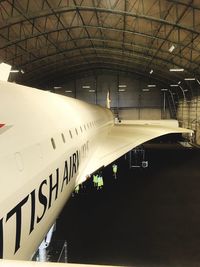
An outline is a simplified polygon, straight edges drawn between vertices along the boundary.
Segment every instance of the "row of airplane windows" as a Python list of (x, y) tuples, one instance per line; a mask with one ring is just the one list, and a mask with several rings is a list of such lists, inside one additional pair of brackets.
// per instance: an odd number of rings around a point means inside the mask
[[(100, 120), (96, 121), (93, 121), (83, 125), (83, 126), (84, 127), (80, 126), (80, 133), (83, 133), (83, 130), (87, 131), (88, 130), (97, 126), (100, 122)], [(56, 144), (54, 138), (51, 138), (51, 142), (53, 149), (56, 149)], [(65, 135), (62, 132), (61, 135), (63, 143), (66, 143)], [(73, 137), (72, 130), (69, 130), (69, 135), (72, 140)], [(78, 136), (79, 133), (78, 132), (77, 128), (74, 128), (76, 135)]]

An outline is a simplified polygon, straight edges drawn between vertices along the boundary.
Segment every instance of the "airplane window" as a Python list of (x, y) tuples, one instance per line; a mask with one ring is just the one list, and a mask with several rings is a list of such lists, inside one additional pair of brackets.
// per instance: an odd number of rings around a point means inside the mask
[(86, 129), (86, 125), (84, 125), (85, 131)]
[(89, 124), (87, 122), (87, 126), (89, 130)]
[(63, 133), (61, 134), (63, 142), (65, 143), (66, 142), (64, 134)]
[(72, 139), (72, 134), (70, 130), (69, 131), (70, 136)]
[(77, 136), (78, 134), (78, 132), (76, 128), (75, 129)]
[(53, 149), (57, 149), (56, 148), (55, 142), (53, 138), (51, 138), (51, 141)]
[(80, 128), (81, 132), (83, 132), (81, 125)]

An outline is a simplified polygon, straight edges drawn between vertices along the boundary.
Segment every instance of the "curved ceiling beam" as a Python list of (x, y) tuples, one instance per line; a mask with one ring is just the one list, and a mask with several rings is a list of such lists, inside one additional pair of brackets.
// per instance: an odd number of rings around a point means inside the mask
[[(78, 56), (73, 56), (69, 59), (72, 59), (67, 66), (61, 62), (54, 62), (51, 64), (46, 64), (41, 67), (45, 69), (43, 72), (40, 67), (39, 73), (36, 73), (39, 71), (31, 72), (28, 78), (26, 73), (26, 80), (30, 79), (30, 76), (34, 76), (34, 79), (41, 79), (42, 76), (47, 76), (46, 73), (48, 73), (48, 79), (49, 77), (49, 73), (55, 73), (55, 64), (57, 73), (60, 69), (59, 65), (60, 67), (61, 65), (61, 69), (64, 68), (67, 70), (74, 67), (74, 65), (77, 66), (77, 58), (81, 58)], [(144, 70), (143, 66), (144, 63), (137, 59), (136, 57), (133, 62), (133, 58), (130, 58), (130, 60), (119, 59), (118, 57), (113, 57), (112, 55), (112, 60), (110, 60), (108, 62), (113, 62), (116, 64), (120, 65), (135, 69), (136, 64), (138, 69), (142, 69)], [(153, 76), (157, 75), (157, 77), (162, 77), (158, 79), (161, 81), (165, 79), (166, 83), (172, 81), (177, 82), (177, 80), (173, 80), (176, 78), (179, 79), (179, 76), (175, 77), (171, 72), (168, 76), (172, 78), (167, 78), (166, 74), (167, 73), (162, 70), (164, 69), (160, 69), (158, 65), (155, 65), (154, 71), (154, 75)], [(96, 64), (106, 64), (105, 60), (107, 63), (108, 57), (106, 53), (105, 55), (100, 55), (99, 58), (104, 60), (103, 62), (99, 62)], [(86, 55), (89, 60), (90, 56), (93, 60), (94, 58), (94, 54), (88, 53)], [(80, 61), (78, 65), (82, 64), (83, 66), (83, 62)], [(145, 73), (147, 77), (150, 73), (142, 72)], [(163, 74), (159, 73), (162, 72)], [(114, 58), (115, 61), (113, 61)], [(76, 68), (75, 71), (77, 70)]]
[[(54, 13), (59, 14), (71, 12), (85, 11), (100, 12), (113, 14), (115, 15), (128, 16), (136, 18), (143, 19), (148, 21), (152, 21), (157, 23), (161, 23), (164, 25), (169, 25), (173, 27), (179, 28), (186, 31), (191, 32), (195, 34), (200, 34), (200, 31), (197, 30), (189, 27), (162, 19), (154, 17), (136, 13), (121, 10), (111, 9), (102, 8), (98, 7), (80, 6), (75, 6), (73, 7), (66, 7), (52, 8), (52, 10), (49, 10), (41, 11), (39, 15), (38, 13), (33, 15), (31, 14), (26, 14), (26, 17), (28, 17), (28, 21), (34, 20), (42, 17), (46, 17), (52, 15), (52, 11), (53, 9)], [(21, 19), (21, 17), (20, 16), (19, 20), (12, 23), (9, 23), (9, 21), (6, 21), (7, 24), (0, 27), (0, 29), (3, 29), (17, 24), (22, 23), (27, 21), (27, 18)]]
[[(70, 80), (73, 76), (73, 78), (77, 76), (78, 73), (78, 78), (86, 77), (84, 76), (87, 75), (85, 74), (93, 76), (92, 75), (100, 74), (105, 71), (106, 71), (106, 73), (110, 72), (116, 74), (122, 73), (127, 76), (135, 74), (141, 77), (141, 76), (147, 79), (146, 73), (143, 72), (138, 70), (138, 67), (137, 69), (131, 68), (133, 69), (127, 69), (127, 66), (123, 66), (123, 70), (120, 65), (117, 65), (113, 64), (110, 62), (111, 63), (107, 65), (99, 64), (99, 63), (95, 65), (88, 65), (87, 68), (84, 67), (79, 69), (76, 71), (73, 70), (67, 73), (70, 75), (68, 75), (66, 80)], [(153, 81), (157, 81), (160, 85), (165, 86), (166, 86), (166, 83), (163, 82), (163, 78), (162, 80), (158, 79), (158, 77), (153, 77), (152, 79)], [(55, 76), (61, 78), (64, 73), (61, 72), (66, 70), (63, 69), (58, 75)]]
[[(84, 40), (88, 41), (93, 40), (91, 41), (102, 42), (110, 42), (116, 44), (123, 44), (119, 41), (118, 41), (110, 39), (101, 39), (95, 38), (81, 37), (83, 38), (78, 38), (74, 40), (77, 41)], [(146, 47), (142, 45), (137, 45), (125, 42), (124, 45), (129, 46), (131, 46), (134, 50), (134, 48), (145, 49), (146, 49)], [(185, 60), (191, 64), (197, 65), (198, 67), (198, 63), (193, 62), (189, 60), (189, 59), (182, 56), (181, 58), (179, 54), (178, 55), (174, 55), (174, 59), (176, 57)], [(10, 60), (14, 61), (17, 57), (21, 57), (21, 55), (19, 55), (15, 58), (11, 58)], [(140, 51), (136, 51), (135, 53), (138, 53), (142, 55), (144, 54)], [(133, 53), (133, 50), (129, 50), (128, 53)], [(157, 50), (155, 49), (150, 49), (154, 52)], [(163, 53), (169, 53), (165, 51), (161, 51)], [(64, 53), (68, 51), (69, 50), (65, 50)], [(95, 51), (95, 47), (90, 47), (93, 48)], [(46, 59), (49, 56), (45, 56)], [(160, 61), (162, 61), (162, 58), (160, 58)], [(57, 54), (58, 53), (55, 53), (55, 57)], [(81, 56), (85, 56), (84, 54)], [(64, 60), (66, 60), (65, 57)], [(170, 62), (169, 60), (168, 62)], [(173, 64), (172, 62), (171, 64)], [(40, 48), (41, 50), (41, 47)], [(98, 50), (98, 47), (97, 48)], [(104, 48), (105, 50), (105, 47)], [(78, 49), (79, 51), (79, 48)], [(121, 50), (122, 52), (122, 49)], [(164, 62), (164, 59), (163, 60)]]
[[(80, 71), (86, 72), (89, 70), (93, 71), (93, 72), (100, 68), (103, 69), (116, 70), (120, 72), (123, 72), (136, 73), (139, 75), (147, 78), (146, 74), (141, 71), (138, 71), (138, 67), (130, 67), (126, 64), (122, 65), (120, 62), (120, 64), (116, 63), (117, 62), (112, 63), (108, 61), (104, 63), (97, 63), (93, 62), (89, 65), (84, 63), (80, 65), (81, 64), (74, 65), (71, 69), (67, 70), (68, 76), (73, 75), (73, 76), (80, 75)], [(167, 77), (165, 76), (164, 75), (161, 79), (161, 75), (159, 76), (155, 76), (150, 79), (158, 81), (164, 87), (168, 87), (166, 86), (172, 81), (167, 80), (163, 80)], [(53, 80), (59, 78), (59, 79), (64, 75), (66, 70), (65, 69), (61, 67), (61, 68), (57, 74), (56, 76), (54, 72)], [(42, 80), (41, 76), (39, 80), (41, 85), (42, 82), (43, 83), (49, 83), (49, 76), (47, 79), (46, 75)], [(38, 80), (35, 76), (33, 79), (28, 79), (28, 83), (32, 82), (34, 84), (38, 84)]]
[(200, 7), (197, 6), (193, 4), (189, 4), (182, 1), (176, 0), (167, 0), (167, 2), (168, 2), (181, 5), (186, 6), (193, 9), (193, 10), (197, 9), (195, 10), (200, 10)]
[[(61, 52), (64, 53), (69, 53), (75, 51), (81, 50), (81, 51), (89, 49), (102, 51), (106, 51), (109, 53), (112, 51), (114, 51), (119, 54), (124, 54), (129, 57), (132, 55), (139, 57), (143, 60), (145, 59), (149, 61), (151, 60), (151, 57), (149, 56), (144, 56), (144, 54), (140, 52), (135, 52), (131, 50), (127, 50), (127, 48), (123, 53), (121, 49), (114, 47), (101, 47), (101, 46), (93, 48), (90, 46), (83, 46), (83, 47), (68, 49), (67, 49)], [(22, 68), (26, 67), (28, 65), (36, 62), (38, 63), (43, 60), (52, 57), (56, 56), (61, 53), (60, 52), (56, 52), (46, 56), (40, 57), (40, 58), (29, 61), (27, 63), (20, 65), (19, 65), (16, 67)], [(155, 64), (158, 62), (162, 63), (173, 64), (178, 67), (183, 68), (183, 66), (175, 63), (172, 63), (170, 60), (161, 58), (157, 56), (155, 59), (156, 63), (153, 64)], [(192, 73), (190, 72), (193, 71), (186, 68), (185, 69), (188, 73)], [(83, 57), (84, 57), (84, 54), (78, 56)], [(134, 58), (133, 56), (132, 58)], [(40, 66), (41, 68), (41, 65)]]
[[(193, 1), (194, 0), (190, 0), (190, 1), (189, 5), (184, 8), (185, 9), (181, 11), (179, 15), (177, 14), (176, 24), (178, 24), (184, 16), (186, 13), (189, 7), (189, 6)], [(154, 59), (160, 51), (162, 47), (165, 43), (165, 41), (163, 41), (159, 46), (156, 52), (152, 57), (151, 61), (149, 62), (147, 67), (149, 68)], [(168, 39), (175, 28), (175, 26), (173, 26), (169, 31), (167, 34), (166, 39)]]
[[(66, 31), (66, 30), (83, 29), (88, 28), (104, 30), (120, 32), (121, 33), (131, 33), (131, 34), (140, 36), (146, 38), (150, 38), (155, 40), (168, 41), (171, 43), (171, 41), (161, 37), (156, 37), (152, 35), (146, 33), (133, 31), (131, 30), (125, 30), (117, 28), (103, 26), (93, 25), (88, 25), (84, 24), (86, 25), (81, 25), (65, 27), (66, 28), (55, 29), (43, 32), (32, 34), (21, 39), (17, 39), (13, 41), (9, 41), (6, 45), (1, 46), (0, 49), (4, 49), (7, 47), (26, 41), (30, 39), (36, 38), (44, 35), (48, 35), (52, 33)], [(182, 47), (183, 45), (179, 43), (173, 42), (176, 45)], [(198, 49), (197, 51), (199, 52)]]
[[(103, 26), (93, 25), (79, 25), (77, 26), (72, 26), (64, 28), (59, 29), (55, 29), (43, 32), (41, 32), (19, 39), (13, 41), (9, 41), (6, 45), (1, 46), (0, 49), (4, 49), (10, 46), (19, 44), (20, 42), (24, 42), (28, 40), (40, 37), (44, 35), (48, 35), (52, 33), (65, 31), (77, 29), (83, 29), (88, 28), (104, 30), (120, 32), (121, 33), (127, 33), (139, 36), (146, 38), (149, 38), (155, 40), (164, 41), (168, 41), (171, 45), (171, 40), (163, 38), (158, 36), (154, 36), (146, 33), (133, 31), (131, 30), (126, 30), (115, 28)], [(182, 48), (186, 48), (184, 44), (173, 41), (173, 44), (182, 49)], [(198, 50), (194, 47), (192, 47), (191, 50), (196, 51), (194, 52), (200, 53), (200, 50)], [(76, 40), (78, 39), (74, 39), (72, 40)], [(107, 40), (106, 38), (105, 41)]]
[[(14, 5), (14, 1), (12, 2), (9, 0), (7, 0), (7, 1), (13, 9), (14, 9), (20, 14), (22, 15), (25, 20), (25, 21), (30, 23), (33, 26), (31, 27), (35, 29), (39, 32), (41, 32), (40, 28), (30, 19), (29, 18), (22, 10)], [(60, 49), (57, 45), (57, 44), (52, 41), (44, 35), (44, 36), (47, 41), (48, 42), (59, 51), (60, 51)], [(57, 19), (57, 14), (55, 14), (55, 15)], [(53, 9), (52, 12), (54, 13)], [(35, 57), (34, 53), (33, 56)], [(4, 36), (3, 38), (5, 38)]]

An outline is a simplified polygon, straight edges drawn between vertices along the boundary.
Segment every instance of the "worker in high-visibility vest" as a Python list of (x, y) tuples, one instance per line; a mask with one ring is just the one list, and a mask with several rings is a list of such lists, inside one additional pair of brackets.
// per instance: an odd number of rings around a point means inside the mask
[(98, 191), (100, 188), (101, 190), (104, 184), (103, 178), (100, 174), (98, 177), (98, 182), (97, 187)]
[(78, 184), (75, 188), (75, 193), (78, 194), (79, 192), (80, 186)]
[(98, 185), (98, 175), (96, 174), (97, 175), (93, 175), (93, 181), (94, 187), (97, 187)]
[(118, 166), (115, 164), (112, 165), (113, 171), (113, 175), (115, 178), (116, 180), (117, 178), (117, 172)]

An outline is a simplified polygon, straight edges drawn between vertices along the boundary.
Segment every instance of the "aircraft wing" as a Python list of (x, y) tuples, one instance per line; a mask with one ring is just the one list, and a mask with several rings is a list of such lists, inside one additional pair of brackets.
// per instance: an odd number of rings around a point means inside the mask
[(192, 134), (194, 131), (175, 126), (174, 124), (166, 126), (158, 123), (152, 124), (139, 124), (135, 125), (129, 124), (115, 124), (106, 138), (103, 143), (96, 151), (92, 158), (89, 162), (83, 176), (78, 179), (78, 183), (82, 183), (88, 176), (100, 168), (108, 165), (120, 157), (134, 148), (150, 140), (163, 135), (174, 133), (181, 133)]

